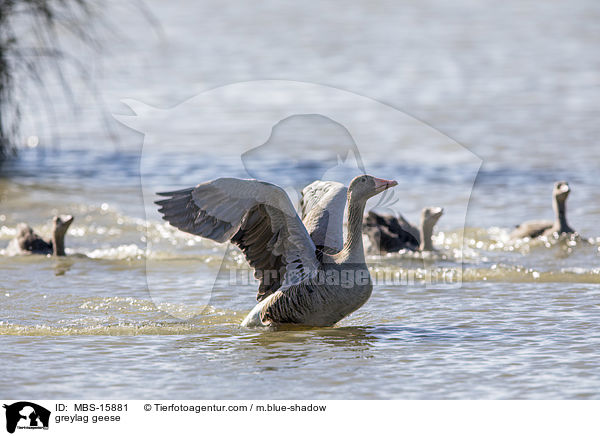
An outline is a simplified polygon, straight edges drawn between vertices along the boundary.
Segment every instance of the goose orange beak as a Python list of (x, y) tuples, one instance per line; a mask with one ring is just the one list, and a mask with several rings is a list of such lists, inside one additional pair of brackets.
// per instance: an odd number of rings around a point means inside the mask
[(375, 183), (375, 188), (377, 192), (381, 192), (398, 184), (396, 180), (391, 180), (381, 179), (373, 177), (373, 179)]

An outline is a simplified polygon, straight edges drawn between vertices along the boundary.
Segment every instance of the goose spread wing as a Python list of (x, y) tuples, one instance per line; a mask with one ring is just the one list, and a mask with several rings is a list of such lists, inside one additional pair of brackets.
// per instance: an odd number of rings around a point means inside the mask
[(347, 188), (341, 183), (330, 181), (316, 181), (302, 189), (301, 208), (302, 220), (315, 245), (320, 248), (325, 247), (339, 252), (343, 246), (343, 218), (347, 195)]
[(260, 301), (284, 285), (295, 284), (316, 273), (319, 265), (315, 252), (315, 246), (285, 191), (278, 186), (262, 181), (231, 178), (222, 178), (200, 184), (193, 188), (157, 194), (168, 198), (157, 202), (164, 219), (180, 230), (220, 242), (231, 241), (241, 249), (250, 265), (255, 269), (254, 275), (260, 282), (257, 298)]

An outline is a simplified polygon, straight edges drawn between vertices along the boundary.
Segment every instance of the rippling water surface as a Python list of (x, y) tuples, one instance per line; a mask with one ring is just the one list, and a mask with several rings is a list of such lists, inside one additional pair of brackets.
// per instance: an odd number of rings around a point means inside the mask
[[(473, 153), (468, 160), (457, 159), (443, 144), (408, 132), (399, 141), (395, 127), (364, 119), (390, 139), (361, 150), (367, 172), (399, 181), (394, 196), (382, 205), (416, 222), (422, 206), (439, 205), (446, 209), (433, 237), (437, 252), (428, 257), (406, 253), (367, 257), (373, 277), (380, 279), (366, 305), (334, 327), (260, 332), (239, 327), (240, 322), (255, 302), (256, 284), (219, 282), (219, 270), (248, 269), (236, 250), (176, 231), (162, 222), (152, 206), (143, 202), (156, 190), (186, 186), (223, 175), (247, 177), (250, 170), (285, 187), (294, 201), (306, 181), (327, 176), (346, 180), (358, 171), (353, 160), (331, 166), (327, 149), (353, 139), (327, 119), (304, 115), (280, 125), (273, 150), (253, 168), (241, 160), (238, 151), (253, 148), (243, 130), (233, 136), (241, 147), (204, 148), (193, 116), (179, 120), (187, 129), (170, 131), (165, 143), (142, 148), (142, 135), (116, 127), (122, 138), (118, 147), (111, 143), (92, 112), (67, 123), (59, 148), (50, 140), (3, 165), (0, 183), (0, 247), (5, 247), (23, 220), (48, 236), (52, 214), (69, 213), (76, 217), (67, 235), (67, 257), (11, 256), (0, 250), (0, 357), (0, 391), (6, 398), (359, 398), (363, 399), (600, 398), (600, 201), (598, 123), (600, 92), (597, 18), (600, 8), (589, 0), (568, 6), (512, 1), (498, 7), (464, 0), (451, 7), (437, 1), (406, 4), (359, 2), (351, 7), (325, 1), (312, 13), (298, 6), (273, 4), (258, 12), (248, 6), (185, 2), (177, 10), (153, 1), (148, 3), (163, 24), (164, 40), (147, 34), (143, 22), (121, 17), (122, 27), (146, 36), (132, 48), (115, 49), (103, 57), (102, 91), (116, 112), (125, 113), (117, 101), (128, 96), (167, 108), (205, 89), (237, 81), (276, 78), (327, 84), (384, 101), (431, 126), (442, 137), (451, 137)], [(528, 218), (552, 218), (551, 193), (554, 180), (568, 180), (573, 191), (568, 201), (569, 222), (582, 236), (557, 240), (509, 241), (511, 227)], [(453, 279), (451, 287), (427, 283), (430, 274)], [(301, 152), (304, 142), (310, 142), (313, 152)]]

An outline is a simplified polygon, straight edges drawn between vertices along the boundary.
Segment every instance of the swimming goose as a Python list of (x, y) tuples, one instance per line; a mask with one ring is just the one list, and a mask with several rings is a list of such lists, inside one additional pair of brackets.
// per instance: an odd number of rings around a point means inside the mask
[(570, 188), (567, 182), (563, 181), (555, 182), (553, 190), (553, 207), (555, 214), (555, 221), (543, 220), (537, 220), (527, 221), (517, 226), (514, 231), (510, 234), (510, 239), (518, 239), (527, 237), (534, 238), (541, 236), (547, 236), (565, 234), (570, 234), (575, 232), (568, 224), (566, 218), (566, 200), (570, 192)]
[(67, 231), (74, 219), (72, 215), (62, 215), (53, 217), (52, 237), (48, 241), (39, 236), (30, 226), (25, 223), (20, 223), (17, 227), (17, 235), (9, 244), (7, 251), (10, 255), (23, 254), (52, 254), (55, 256), (65, 256), (64, 239)]
[(405, 249), (413, 251), (433, 251), (432, 236), (434, 226), (443, 214), (443, 209), (439, 207), (427, 207), (422, 210), (420, 225), (418, 229), (403, 218), (401, 215), (397, 218), (392, 215), (381, 215), (374, 212), (370, 211), (364, 221), (364, 229), (373, 248), (383, 254), (391, 252), (395, 252)]
[(230, 241), (240, 248), (249, 264), (255, 269), (255, 277), (259, 280), (258, 303), (244, 319), (241, 326), (256, 327), (292, 324), (311, 326), (331, 326), (363, 305), (369, 299), (372, 289), (371, 278), (365, 262), (362, 239), (362, 219), (366, 200), (398, 183), (363, 174), (353, 179), (347, 191), (348, 223), (348, 236), (339, 252), (332, 254), (322, 252), (318, 255), (316, 246), (284, 190), (276, 185), (262, 181), (222, 178), (200, 184), (193, 188), (157, 194), (168, 198), (156, 202), (164, 220), (181, 230), (220, 242)]

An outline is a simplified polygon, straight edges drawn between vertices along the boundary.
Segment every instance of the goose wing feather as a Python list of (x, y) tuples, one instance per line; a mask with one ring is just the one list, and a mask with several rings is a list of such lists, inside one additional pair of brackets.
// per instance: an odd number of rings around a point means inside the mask
[(239, 247), (255, 271), (254, 275), (260, 282), (257, 298), (260, 301), (281, 287), (299, 283), (305, 279), (315, 275), (320, 265), (316, 257), (314, 244), (285, 191), (276, 185), (262, 181), (231, 178), (221, 178), (200, 184), (195, 187), (171, 192), (157, 193), (168, 198), (156, 202), (164, 219), (180, 230), (219, 242), (230, 241)]

